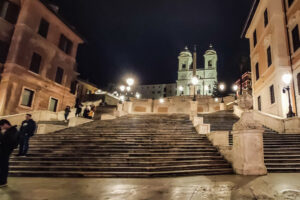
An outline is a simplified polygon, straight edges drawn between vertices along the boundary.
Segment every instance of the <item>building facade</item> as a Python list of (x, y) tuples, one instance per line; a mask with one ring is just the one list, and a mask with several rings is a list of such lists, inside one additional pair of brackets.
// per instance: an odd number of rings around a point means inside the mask
[(75, 81), (78, 75), (76, 71), (77, 66), (76, 61), (76, 57), (78, 45), (84, 42), (74, 29), (70, 26), (57, 14), (58, 8), (48, 4), (42, 0), (2, 0), (0, 3), (0, 65), (1, 71), (0, 94), (0, 115), (4, 115), (22, 113), (35, 110), (43, 110), (58, 111), (62, 110), (68, 105), (73, 106), (75, 102), (76, 85)]
[(101, 90), (94, 84), (87, 81), (81, 79), (77, 79), (77, 89), (76, 96), (79, 100), (83, 100), (85, 96), (92, 94), (95, 94)]
[(144, 85), (140, 85), (136, 87), (136, 91), (140, 94), (141, 94), (141, 97), (147, 99), (156, 99), (163, 98), (167, 97), (176, 96), (177, 92), (177, 87), (176, 83), (172, 83), (174, 84), (162, 84)]
[(197, 94), (201, 96), (211, 96), (212, 94), (214, 85), (217, 81), (217, 65), (218, 57), (216, 52), (210, 44), (209, 50), (206, 51), (204, 55), (204, 68), (198, 68), (196, 60), (197, 56), (196, 50), (193, 56), (187, 46), (181, 53), (178, 58), (178, 79), (176, 83), (164, 84), (140, 85), (136, 86), (136, 91), (141, 94), (142, 98), (153, 99), (176, 96), (189, 96), (193, 95), (194, 89), (191, 85), (191, 80), (193, 76), (194, 70), (192, 66), (194, 65), (196, 75), (199, 80), (199, 82), (195, 89)]
[(243, 35), (250, 40), (250, 51), (254, 105), (254, 109), (281, 117), (287, 117), (288, 109), (288, 97), (287, 93), (283, 93), (283, 88), (287, 86), (282, 80), (282, 76), (289, 73), (293, 75), (293, 81), (290, 85), (291, 89), (291, 98), (293, 109), (295, 113), (300, 109), (300, 74), (300, 48), (299, 37), (300, 15), (300, 0), (255, 0), (246, 24)]
[(193, 64), (195, 65), (196, 71), (196, 75), (199, 80), (199, 82), (195, 89), (197, 95), (208, 96), (212, 95), (214, 85), (217, 81), (217, 64), (218, 58), (217, 54), (212, 45), (210, 45), (209, 50), (206, 51), (204, 55), (204, 68), (198, 68), (196, 60), (197, 55), (195, 51), (193, 55), (187, 47), (181, 52), (178, 58), (179, 61), (178, 66), (178, 73), (177, 88), (182, 87), (184, 91), (177, 90), (177, 96), (184, 95), (194, 95), (193, 87), (191, 87), (191, 80), (194, 74), (193, 69)]
[(237, 90), (237, 94), (238, 96), (244, 92), (246, 91), (248, 94), (252, 95), (252, 83), (251, 72), (245, 72), (235, 83), (235, 84), (238, 88)]

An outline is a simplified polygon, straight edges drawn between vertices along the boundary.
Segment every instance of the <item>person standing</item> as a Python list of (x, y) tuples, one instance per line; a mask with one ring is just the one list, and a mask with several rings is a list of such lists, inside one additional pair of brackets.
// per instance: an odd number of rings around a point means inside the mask
[(8, 121), (4, 119), (0, 121), (0, 130), (1, 128), (0, 137), (0, 188), (3, 187), (7, 186), (7, 180), (9, 169), (9, 160), (10, 156), (15, 148), (18, 146), (19, 137), (19, 133), (16, 127), (17, 126), (12, 126), (9, 121)]
[(31, 114), (26, 114), (26, 118), (22, 123), (20, 129), (20, 139), (19, 154), (16, 156), (26, 156), (27, 153), (29, 148), (29, 140), (34, 134), (36, 130), (36, 124), (34, 120), (32, 118)]
[(75, 116), (78, 117), (79, 117), (82, 111), (82, 108), (83, 106), (78, 98), (76, 100), (76, 104), (75, 105), (76, 111)]
[(68, 105), (65, 109), (65, 115), (64, 113), (65, 121), (66, 122), (67, 122), (69, 114), (71, 111), (70, 105), (69, 107)]

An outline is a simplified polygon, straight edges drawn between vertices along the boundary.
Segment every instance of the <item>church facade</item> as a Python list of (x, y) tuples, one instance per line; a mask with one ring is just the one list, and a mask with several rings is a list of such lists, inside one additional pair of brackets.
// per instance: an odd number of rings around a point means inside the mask
[[(170, 84), (141, 85), (136, 86), (136, 92), (140, 93), (143, 98), (150, 98), (155, 99), (168, 97), (173, 96), (188, 96), (193, 95), (195, 90), (197, 95), (206, 96), (212, 95), (214, 85), (217, 81), (217, 63), (218, 59), (217, 52), (214, 50), (212, 45), (210, 45), (209, 49), (205, 52), (204, 57), (204, 65), (202, 68), (197, 66), (197, 53), (195, 48), (193, 55), (187, 46), (183, 51), (180, 52), (178, 59), (178, 78), (176, 83)], [(199, 81), (195, 88), (192, 85), (191, 80), (195, 73)]]
[(191, 80), (194, 75), (194, 68), (195, 70), (195, 75), (199, 80), (198, 84), (195, 89), (197, 95), (207, 96), (212, 95), (214, 85), (217, 81), (217, 65), (218, 57), (216, 52), (210, 44), (209, 49), (205, 52), (204, 57), (204, 68), (198, 68), (197, 63), (197, 54), (195, 49), (194, 56), (187, 47), (181, 52), (178, 58), (179, 61), (178, 72), (177, 88), (181, 88), (182, 90), (177, 89), (177, 96), (182, 95), (193, 95), (194, 93), (192, 85)]

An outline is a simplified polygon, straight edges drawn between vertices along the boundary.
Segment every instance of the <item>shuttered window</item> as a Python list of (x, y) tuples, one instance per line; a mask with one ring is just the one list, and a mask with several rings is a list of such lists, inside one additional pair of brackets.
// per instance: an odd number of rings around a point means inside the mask
[(300, 46), (299, 31), (298, 24), (292, 31), (293, 46), (294, 52), (296, 52)]
[(49, 24), (46, 20), (42, 18), (40, 24), (38, 33), (45, 38), (47, 38), (49, 26)]
[(32, 60), (31, 58), (31, 63), (29, 69), (31, 71), (35, 73), (39, 74), (40, 70), (41, 59), (42, 59), (40, 55), (36, 53), (33, 53)]
[(34, 93), (34, 91), (28, 89), (24, 89), (22, 95), (21, 104), (22, 106), (31, 107), (32, 105)]

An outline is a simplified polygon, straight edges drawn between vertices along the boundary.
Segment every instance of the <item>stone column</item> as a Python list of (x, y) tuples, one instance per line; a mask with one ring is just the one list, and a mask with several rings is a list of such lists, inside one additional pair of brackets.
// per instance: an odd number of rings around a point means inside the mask
[(197, 110), (198, 102), (196, 101), (190, 101), (190, 120), (193, 120), (194, 117), (197, 117)]
[(264, 161), (263, 136), (264, 128), (258, 122), (254, 120), (252, 111), (248, 111), (243, 113), (240, 120), (235, 124), (234, 123), (233, 132), (233, 168), (237, 174), (246, 175), (263, 175), (267, 174), (267, 170)]
[(129, 115), (132, 111), (132, 102), (130, 101), (125, 101), (124, 104), (124, 111), (128, 113)]

